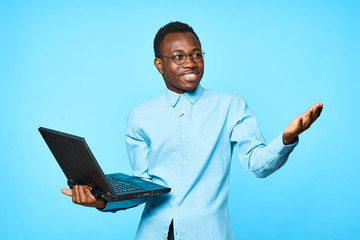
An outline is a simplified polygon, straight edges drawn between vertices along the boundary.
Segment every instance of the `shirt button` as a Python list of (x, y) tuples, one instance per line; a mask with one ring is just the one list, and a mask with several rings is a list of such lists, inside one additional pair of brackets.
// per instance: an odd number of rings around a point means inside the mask
[(185, 160), (183, 160), (183, 164), (186, 164), (188, 162)]
[(178, 207), (174, 207), (174, 210), (177, 211), (178, 209)]
[(167, 235), (167, 231), (164, 231), (164, 235)]
[(182, 98), (185, 98), (184, 94), (183, 96), (182, 94)]
[(185, 137), (187, 136), (182, 136), (183, 139), (187, 138)]
[(180, 184), (180, 188), (184, 187), (183, 186), (183, 184)]

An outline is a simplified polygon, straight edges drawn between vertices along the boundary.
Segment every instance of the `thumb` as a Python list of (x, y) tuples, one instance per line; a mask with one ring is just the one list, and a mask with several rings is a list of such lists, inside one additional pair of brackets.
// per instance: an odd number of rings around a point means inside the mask
[(304, 116), (302, 115), (300, 115), (298, 121), (300, 125), (301, 126), (302, 126), (304, 118)]
[(63, 188), (61, 191), (62, 193), (68, 196), (72, 197), (72, 190)]

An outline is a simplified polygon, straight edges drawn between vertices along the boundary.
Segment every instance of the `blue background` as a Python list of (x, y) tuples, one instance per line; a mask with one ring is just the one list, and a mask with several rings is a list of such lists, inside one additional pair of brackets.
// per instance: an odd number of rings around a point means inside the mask
[(166, 89), (163, 81), (153, 64), (153, 38), (160, 27), (171, 21), (180, 20), (195, 28), (206, 54), (202, 87), (238, 94), (245, 98), (257, 117), (259, 125), (265, 137), (270, 140), (277, 136), (295, 116), (303, 112), (313, 103), (324, 102), (323, 114), (308, 131), (301, 135), (299, 144), (284, 167), (266, 179), (256, 179), (244, 170), (238, 160), (234, 156), (231, 174), (229, 203), (234, 234), (237, 239), (360, 239), (359, 177), (360, 160), (358, 147), (359, 123), (359, 41), (359, 1), (163, 1), (10, 1), (0, 0), (0, 104), (1, 208), (0, 239), (98, 239), (104, 237), (112, 239), (134, 239), (143, 206), (113, 214), (75, 205), (59, 191), (66, 186), (66, 179), (37, 130), (41, 125), (85, 137), (105, 173), (122, 171), (131, 174), (123, 137), (128, 112), (138, 104), (162, 93)]

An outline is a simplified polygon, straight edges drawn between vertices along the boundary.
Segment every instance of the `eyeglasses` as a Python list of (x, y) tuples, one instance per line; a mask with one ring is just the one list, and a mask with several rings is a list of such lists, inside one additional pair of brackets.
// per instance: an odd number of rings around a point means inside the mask
[(191, 60), (196, 63), (203, 62), (203, 60), (205, 53), (202, 51), (198, 50), (194, 50), (191, 54), (187, 55), (184, 51), (180, 50), (179, 51), (175, 51), (171, 57), (167, 56), (159, 56), (161, 59), (161, 57), (170, 58), (174, 61), (173, 62), (179, 65), (181, 65), (186, 61), (187, 57), (190, 57)]

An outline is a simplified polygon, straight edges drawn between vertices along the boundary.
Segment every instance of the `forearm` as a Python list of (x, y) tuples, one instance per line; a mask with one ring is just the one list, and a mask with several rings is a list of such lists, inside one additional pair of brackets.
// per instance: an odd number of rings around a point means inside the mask
[(298, 141), (288, 145), (284, 145), (282, 135), (280, 135), (272, 141), (267, 145), (263, 144), (255, 147), (244, 156), (243, 160), (243, 164), (246, 169), (252, 174), (257, 177), (263, 178), (268, 176), (277, 170), (285, 164), (287, 160), (289, 155), (297, 144)]

